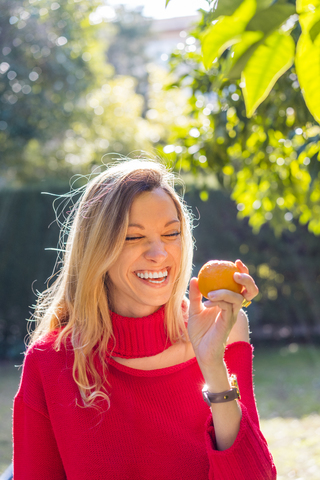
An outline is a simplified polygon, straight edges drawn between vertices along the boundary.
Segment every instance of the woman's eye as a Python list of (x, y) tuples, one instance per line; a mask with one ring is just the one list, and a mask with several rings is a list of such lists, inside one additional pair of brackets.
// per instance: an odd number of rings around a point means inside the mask
[(175, 232), (175, 233), (164, 235), (166, 237), (176, 237), (180, 235), (182, 233), (180, 232)]
[[(139, 240), (145, 237), (141, 236), (126, 236), (125, 240), (128, 241), (132, 241)], [(177, 237), (182, 233), (180, 232), (174, 232), (174, 233), (163, 235), (164, 237), (169, 238), (173, 238)]]
[(143, 238), (141, 237), (128, 236), (124, 239), (127, 241), (131, 241)]

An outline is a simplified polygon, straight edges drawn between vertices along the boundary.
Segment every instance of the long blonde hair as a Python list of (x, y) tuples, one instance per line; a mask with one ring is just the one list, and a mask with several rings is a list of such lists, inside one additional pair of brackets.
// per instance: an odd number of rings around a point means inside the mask
[[(153, 161), (128, 159), (112, 165), (89, 181), (64, 226), (68, 231), (61, 268), (54, 283), (39, 296), (33, 319), (37, 325), (30, 339), (30, 346), (48, 333), (60, 329), (54, 346), (58, 350), (68, 337), (71, 341), (74, 352), (73, 377), (79, 388), (85, 406), (92, 406), (97, 397), (101, 397), (109, 401), (106, 385), (107, 361), (106, 351), (109, 339), (113, 334), (109, 308), (110, 303), (108, 270), (118, 258), (123, 247), (127, 231), (129, 213), (133, 200), (140, 194), (160, 187), (170, 196), (176, 207), (181, 226), (182, 253), (179, 275), (174, 285), (171, 297), (165, 307), (165, 318), (168, 337), (172, 343), (187, 338), (182, 305), (186, 302), (185, 294), (192, 270), (192, 222), (189, 210), (174, 189), (175, 177), (164, 165)], [(99, 373), (94, 359), (99, 359)]]

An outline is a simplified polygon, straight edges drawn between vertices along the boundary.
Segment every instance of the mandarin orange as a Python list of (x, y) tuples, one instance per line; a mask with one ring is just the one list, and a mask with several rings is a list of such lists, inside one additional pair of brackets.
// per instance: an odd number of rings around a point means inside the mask
[(198, 283), (199, 289), (203, 296), (208, 298), (208, 292), (217, 290), (224, 289), (230, 290), (237, 293), (241, 293), (243, 286), (235, 282), (233, 276), (235, 272), (240, 272), (236, 265), (232, 262), (228, 261), (211, 260), (202, 266), (199, 272), (198, 277)]

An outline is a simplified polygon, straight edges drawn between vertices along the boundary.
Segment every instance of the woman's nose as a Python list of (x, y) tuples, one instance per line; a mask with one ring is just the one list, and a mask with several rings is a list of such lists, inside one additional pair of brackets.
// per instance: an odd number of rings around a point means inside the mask
[(146, 259), (154, 261), (158, 263), (162, 262), (168, 255), (167, 251), (166, 251), (164, 243), (161, 241), (154, 241), (149, 243), (147, 250), (146, 248), (145, 257)]

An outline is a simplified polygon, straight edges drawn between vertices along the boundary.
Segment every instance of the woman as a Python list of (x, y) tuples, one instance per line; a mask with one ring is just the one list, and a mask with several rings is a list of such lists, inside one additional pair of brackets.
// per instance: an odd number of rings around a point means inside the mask
[[(266, 443), (261, 433), (252, 389), (252, 352), (246, 315), (241, 309), (242, 301), (254, 299), (258, 290), (245, 265), (238, 259), (237, 265), (241, 273), (235, 275), (235, 281), (245, 287), (242, 295), (225, 290), (212, 292), (204, 305), (195, 278), (190, 281), (189, 301), (184, 297), (192, 267), (191, 219), (187, 209), (173, 189), (174, 178), (162, 165), (148, 161), (131, 160), (111, 166), (88, 183), (75, 211), (65, 248), (63, 266), (53, 286), (40, 297), (35, 316), (38, 322), (25, 358), (21, 384), (14, 403), (14, 479), (123, 480), (128, 479), (263, 480), (276, 479), (276, 471)], [(231, 382), (231, 374), (237, 374), (241, 400)], [(203, 398), (201, 390), (205, 383), (208, 395)]]

